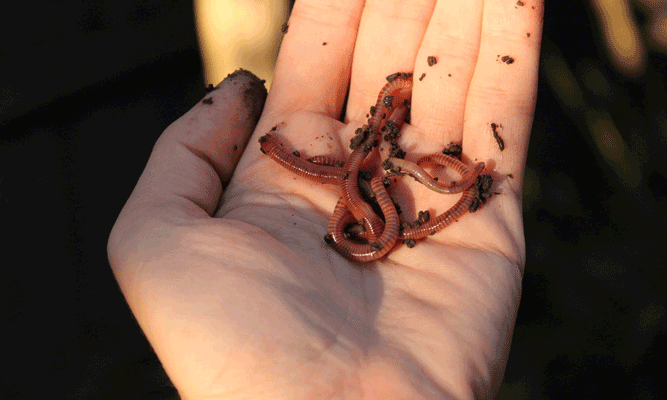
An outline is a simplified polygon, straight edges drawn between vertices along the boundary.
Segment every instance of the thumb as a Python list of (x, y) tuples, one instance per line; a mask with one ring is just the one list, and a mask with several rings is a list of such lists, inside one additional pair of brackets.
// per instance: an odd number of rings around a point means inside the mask
[(158, 212), (170, 212), (172, 216), (211, 216), (217, 207), (224, 187), (230, 179), (260, 116), (267, 94), (263, 81), (248, 71), (240, 69), (229, 75), (215, 87), (210, 86), (209, 93), (188, 112), (169, 126), (157, 141), (144, 171), (138, 182), (119, 219), (133, 210), (143, 213), (157, 207)]
[[(110, 234), (107, 248), (110, 264), (135, 313), (150, 302), (150, 294), (140, 289), (149, 279), (166, 279), (164, 274), (181, 255), (188, 254), (187, 246), (195, 238), (205, 237), (206, 227), (221, 230), (221, 220), (211, 218), (218, 204), (225, 184), (229, 180), (261, 114), (267, 93), (262, 81), (247, 71), (239, 70), (230, 75), (211, 91), (187, 113), (169, 126), (157, 141), (146, 166), (134, 190), (120, 214)], [(146, 267), (151, 263), (155, 270)]]
[(156, 143), (146, 166), (135, 188), (120, 214), (112, 230), (108, 244), (109, 257), (112, 264), (124, 264), (119, 261), (122, 256), (137, 253), (136, 242), (141, 238), (155, 238), (156, 232), (166, 236), (173, 226), (201, 219), (209, 219), (217, 208), (224, 186), (228, 182), (260, 116), (267, 94), (262, 81), (248, 71), (240, 70), (230, 75), (206, 95), (204, 99), (166, 129)]
[(209, 163), (214, 169), (223, 185), (228, 182), (240, 158), (261, 114), (267, 94), (264, 82), (249, 71), (239, 69), (225, 78), (217, 87), (209, 86), (207, 95), (197, 105), (167, 128), (159, 141), (179, 142), (187, 148), (196, 156)]

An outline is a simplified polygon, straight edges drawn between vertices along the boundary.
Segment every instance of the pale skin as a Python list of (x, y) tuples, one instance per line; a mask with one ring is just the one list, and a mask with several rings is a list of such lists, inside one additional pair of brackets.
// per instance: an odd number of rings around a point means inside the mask
[[(493, 398), (502, 380), (520, 297), (525, 254), (521, 208), (522, 180), (535, 103), (543, 2), (494, 0), (407, 1), (305, 0), (296, 2), (281, 48), (273, 84), (257, 127), (250, 119), (234, 85), (225, 83), (209, 94), (214, 104), (198, 104), (162, 134), (143, 174), (114, 227), (109, 242), (109, 261), (128, 303), (183, 399), (456, 399)], [(401, 244), (380, 261), (365, 265), (349, 262), (323, 243), (327, 221), (340, 194), (337, 187), (311, 182), (287, 172), (259, 151), (258, 137), (276, 126), (285, 146), (306, 156), (325, 154), (345, 159), (354, 130), (361, 126), (387, 75), (403, 71), (415, 73), (411, 124), (404, 127), (401, 145), (413, 161), (454, 141), (463, 145), (464, 161), (484, 161), (496, 179), (495, 194), (485, 206), (411, 248)], [(393, 189), (408, 216), (427, 208), (441, 213), (459, 197), (434, 193), (407, 177)], [(501, 152), (489, 124), (498, 123), (505, 146)], [(438, 64), (428, 67), (426, 57), (437, 56)], [(511, 65), (499, 59), (507, 54), (515, 60)], [(342, 107), (349, 87), (347, 110)]]

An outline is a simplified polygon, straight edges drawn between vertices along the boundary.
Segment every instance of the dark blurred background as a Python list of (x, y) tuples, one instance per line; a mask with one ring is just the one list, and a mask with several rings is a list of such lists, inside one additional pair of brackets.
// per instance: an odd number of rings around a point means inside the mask
[[(204, 96), (205, 82), (195, 28), (195, 15), (191, 1), (141, 1), (97, 2), (84, 0), (64, 2), (0, 2), (0, 188), (3, 265), (4, 374), (0, 374), (0, 399), (33, 399), (50, 392), (49, 397), (80, 399), (178, 399), (177, 395), (135, 321), (116, 284), (106, 258), (106, 238), (140, 174), (159, 133)], [(538, 101), (528, 160), (524, 206), (527, 258), (522, 300), (507, 371), (498, 399), (667, 399), (664, 358), (667, 354), (667, 287), (665, 231), (667, 200), (667, 94), (664, 83), (667, 72), (665, 3), (655, 0), (632, 2), (596, 0), (589, 2), (549, 1), (546, 5)]]

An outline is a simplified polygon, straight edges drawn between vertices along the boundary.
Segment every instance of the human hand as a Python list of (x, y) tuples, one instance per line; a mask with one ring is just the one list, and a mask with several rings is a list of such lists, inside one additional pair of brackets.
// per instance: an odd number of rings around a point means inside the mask
[[(109, 242), (110, 264), (135, 315), (182, 398), (393, 398), (492, 398), (502, 380), (519, 300), (525, 252), (521, 216), (522, 180), (535, 100), (542, 13), (542, 2), (486, 1), (419, 2), (359, 1), (317, 2), (297, 1), (283, 42), (272, 87), (261, 118), (237, 166), (237, 160), (252, 129), (254, 115), (242, 98), (245, 86), (227, 80), (209, 95), (213, 104), (199, 104), (163, 133), (137, 186), (114, 227)], [(327, 154), (345, 158), (349, 140), (374, 102), (386, 76), (397, 71), (415, 71), (410, 125), (403, 128), (402, 145), (410, 157), (440, 150), (449, 142), (462, 143), (466, 159), (485, 161), (498, 180), (490, 203), (409, 249), (401, 244), (380, 261), (363, 265), (348, 261), (323, 243), (327, 220), (340, 194), (338, 189), (296, 177), (262, 154), (255, 139), (279, 124), (279, 135), (287, 147), (310, 155)], [(458, 196), (442, 196), (404, 178), (398, 198), (406, 213), (434, 206), (441, 213)], [(502, 126), (503, 152), (492, 135), (491, 122)], [(338, 122), (349, 87), (344, 123)], [(438, 64), (427, 67), (427, 56), (438, 57)]]

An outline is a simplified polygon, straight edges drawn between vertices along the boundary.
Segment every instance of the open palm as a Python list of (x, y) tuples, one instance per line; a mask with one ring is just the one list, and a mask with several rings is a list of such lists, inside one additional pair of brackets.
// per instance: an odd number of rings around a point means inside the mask
[[(283, 399), (320, 398), (415, 399), (492, 398), (502, 378), (520, 295), (524, 248), (520, 201), (525, 158), (534, 107), (542, 11), (541, 1), (404, 1), (297, 1), (280, 53), (273, 85), (256, 130), (244, 93), (243, 77), (224, 81), (210, 96), (214, 104), (200, 104), (169, 127), (159, 140), (142, 178), (116, 223), (109, 242), (109, 259), (127, 300), (179, 392), (186, 399), (240, 398)], [(261, 153), (256, 139), (275, 126), (284, 146), (308, 156), (324, 154), (346, 159), (349, 140), (362, 124), (388, 74), (415, 71), (410, 125), (404, 127), (401, 144), (411, 159), (443, 148), (448, 142), (462, 143), (465, 161), (484, 161), (496, 180), (494, 195), (485, 206), (410, 249), (400, 243), (388, 256), (370, 264), (351, 263), (323, 243), (327, 222), (340, 193), (338, 188), (298, 178)], [(458, 195), (439, 195), (406, 178), (396, 188), (398, 200), (407, 216), (424, 209), (442, 212), (457, 200)], [(493, 133), (494, 128), (505, 144), (502, 151)], [(438, 64), (428, 66), (428, 56), (435, 56)]]

